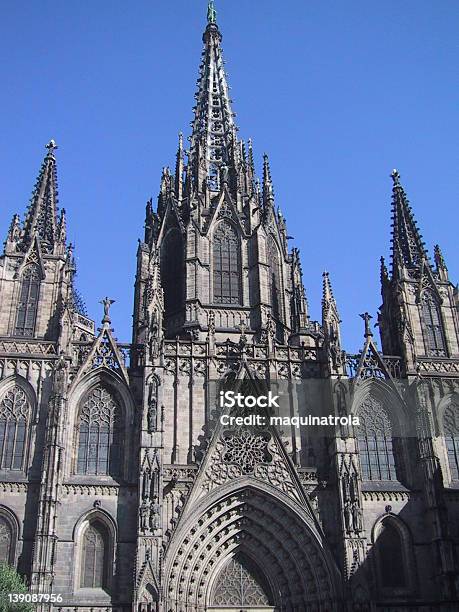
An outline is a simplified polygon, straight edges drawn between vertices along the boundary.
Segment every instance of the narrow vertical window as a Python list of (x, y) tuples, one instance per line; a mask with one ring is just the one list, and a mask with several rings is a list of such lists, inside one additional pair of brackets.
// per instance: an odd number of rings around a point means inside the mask
[(40, 284), (40, 274), (37, 265), (30, 265), (25, 268), (22, 276), (17, 313), (15, 329), (14, 334), (19, 336), (30, 337), (34, 337), (38, 304)]
[(78, 453), (76, 470), (77, 474), (105, 475), (118, 476), (120, 472), (120, 420), (121, 415), (119, 406), (110, 392), (105, 387), (97, 387), (92, 391), (80, 410), (78, 428)]
[(9, 523), (3, 516), (0, 516), (0, 563), (10, 563), (11, 559), (12, 545), (12, 536), (13, 532)]
[(431, 291), (424, 291), (422, 298), (422, 316), (424, 325), (427, 347), (427, 354), (429, 355), (443, 357), (441, 356), (446, 356), (446, 349), (443, 328), (441, 320), (440, 307), (435, 297)]
[(179, 230), (175, 228), (168, 232), (162, 245), (161, 250), (161, 282), (164, 293), (165, 309), (166, 318), (180, 310), (183, 300), (183, 280), (184, 276), (183, 272), (184, 268), (183, 253), (183, 241)]
[(0, 402), (0, 469), (7, 470), (23, 470), (25, 466), (26, 441), (28, 428), (30, 420), (30, 405), (23, 389), (16, 385), (7, 391)]
[(451, 478), (453, 480), (459, 480), (459, 404), (458, 400), (454, 400), (446, 409), (443, 418), (445, 441)]
[(268, 241), (268, 249), (267, 253), (268, 257), (269, 272), (268, 282), (269, 292), (269, 296), (272, 308), (272, 314), (275, 319), (279, 321), (283, 319), (282, 314), (282, 294), (281, 273), (281, 269), (279, 251), (274, 239), (271, 236)]
[(236, 231), (230, 223), (223, 221), (218, 226), (213, 237), (213, 282), (214, 304), (241, 304), (241, 271), (240, 252), (238, 236)]
[(382, 404), (373, 397), (369, 397), (363, 403), (358, 411), (359, 425), (356, 429), (358, 449), (362, 472), (362, 479), (367, 480), (396, 480), (396, 475), (391, 423), (387, 413)]
[(83, 588), (102, 588), (106, 587), (107, 581), (108, 539), (107, 528), (99, 521), (95, 521), (86, 528), (83, 537), (81, 574), (80, 586)]
[(390, 521), (384, 520), (380, 533), (376, 541), (379, 559), (381, 586), (385, 589), (403, 588), (407, 585), (405, 566), (403, 555), (403, 543), (398, 529), (392, 525)]

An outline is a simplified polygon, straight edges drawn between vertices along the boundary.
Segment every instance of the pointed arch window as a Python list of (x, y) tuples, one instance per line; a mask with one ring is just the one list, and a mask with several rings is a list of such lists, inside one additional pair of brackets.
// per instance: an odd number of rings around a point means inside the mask
[(423, 293), (421, 302), (422, 316), (425, 331), (427, 354), (440, 357), (447, 356), (439, 303), (431, 291), (428, 290)]
[(268, 275), (269, 298), (271, 303), (273, 317), (278, 321), (283, 319), (282, 314), (282, 293), (281, 272), (281, 268), (279, 250), (274, 239), (271, 236), (268, 241), (268, 246), (267, 250), (269, 270)]
[(113, 395), (106, 387), (96, 387), (87, 398), (80, 410), (78, 424), (78, 452), (76, 470), (77, 474), (120, 476), (121, 467), (121, 408)]
[(0, 563), (11, 563), (13, 544), (13, 530), (8, 520), (4, 516), (0, 515)]
[(184, 263), (183, 258), (183, 242), (181, 234), (178, 228), (173, 228), (167, 234), (161, 248), (161, 282), (164, 293), (165, 311), (166, 318), (180, 310), (183, 300), (183, 281), (184, 277), (183, 270)]
[(30, 337), (34, 337), (38, 305), (41, 276), (38, 266), (34, 264), (26, 267), (23, 272), (22, 277), (18, 304), (14, 334), (19, 336)]
[(88, 525), (83, 534), (83, 540), (81, 560), (80, 588), (105, 588), (107, 585), (109, 541), (109, 534), (104, 524), (100, 521), (94, 521)]
[(358, 411), (359, 425), (356, 429), (357, 442), (362, 472), (363, 480), (396, 480), (396, 475), (391, 422), (387, 413), (381, 402), (370, 396), (363, 402)]
[(228, 562), (223, 568), (217, 578), (213, 592), (212, 601), (212, 606), (238, 607), (257, 607), (272, 606), (272, 597), (267, 582), (255, 566), (247, 559), (239, 553)]
[(218, 225), (213, 237), (213, 283), (214, 303), (228, 305), (241, 303), (241, 264), (239, 242), (238, 235), (234, 227), (228, 221), (222, 221)]
[(0, 402), (0, 469), (7, 470), (24, 470), (25, 466), (26, 444), (31, 411), (29, 402), (25, 392), (21, 387), (15, 385), (5, 393)]
[(448, 463), (452, 480), (459, 480), (459, 399), (454, 399), (452, 403), (447, 407), (444, 413), (443, 419), (445, 442), (447, 450)]
[(407, 576), (404, 558), (404, 546), (401, 535), (398, 529), (393, 525), (391, 520), (385, 519), (382, 524), (376, 542), (379, 564), (380, 581), (382, 589), (399, 589), (407, 587)]

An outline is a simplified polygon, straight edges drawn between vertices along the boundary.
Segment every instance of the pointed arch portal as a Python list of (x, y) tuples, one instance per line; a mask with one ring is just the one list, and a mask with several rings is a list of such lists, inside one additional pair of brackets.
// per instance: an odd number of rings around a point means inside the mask
[(337, 601), (336, 572), (318, 537), (296, 511), (269, 493), (250, 485), (227, 494), (210, 505), (197, 516), (192, 512), (184, 522), (171, 543), (166, 564), (166, 609), (194, 611), (203, 610), (223, 612), (236, 610), (273, 612), (283, 610), (301, 611), (317, 609), (332, 609)]

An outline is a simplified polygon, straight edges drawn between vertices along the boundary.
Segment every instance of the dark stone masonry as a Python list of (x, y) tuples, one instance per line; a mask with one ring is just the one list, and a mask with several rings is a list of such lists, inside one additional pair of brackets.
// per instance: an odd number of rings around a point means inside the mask
[[(132, 344), (118, 344), (111, 329), (111, 299), (103, 299), (101, 328), (88, 318), (74, 286), (75, 261), (66, 237), (66, 215), (57, 208), (56, 143), (50, 141), (24, 220), (14, 215), (0, 260), (0, 560), (13, 564), (26, 578), (33, 594), (62, 594), (62, 603), (37, 605), (37, 609), (67, 612), (137, 611), (141, 612), (268, 611), (302, 612), (459, 610), (459, 345), (458, 292), (449, 279), (446, 263), (437, 245), (430, 261), (397, 170), (392, 173), (392, 255), (389, 267), (381, 260), (382, 305), (378, 314), (382, 351), (376, 348), (369, 314), (362, 315), (363, 347), (358, 355), (346, 354), (341, 343), (339, 313), (327, 272), (323, 276), (322, 321), (310, 320), (298, 249), (289, 249), (286, 222), (276, 205), (268, 157), (264, 158), (261, 182), (255, 174), (252, 144), (238, 139), (222, 57), (221, 34), (210, 2), (189, 149), (186, 153), (180, 135), (174, 172), (163, 170), (157, 206), (147, 203), (144, 238), (138, 247)], [(306, 416), (317, 400), (333, 416), (357, 415), (360, 423), (313, 435), (309, 427), (225, 426), (218, 417), (215, 388), (228, 386), (255, 393), (281, 382), (286, 387), (290, 416)], [(310, 380), (320, 381), (316, 395), (304, 393)]]

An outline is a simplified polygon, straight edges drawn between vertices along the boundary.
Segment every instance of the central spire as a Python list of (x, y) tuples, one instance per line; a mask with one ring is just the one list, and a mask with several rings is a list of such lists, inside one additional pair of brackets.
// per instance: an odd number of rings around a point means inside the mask
[(195, 97), (197, 102), (194, 108), (194, 118), (192, 122), (192, 133), (190, 139), (189, 167), (196, 188), (200, 193), (208, 187), (210, 191), (217, 192), (220, 186), (220, 176), (223, 172), (235, 170), (237, 163), (237, 147), (236, 128), (229, 95), (229, 88), (225, 71), (221, 45), (222, 36), (216, 23), (216, 13), (214, 2), (209, 2), (207, 16), (208, 23), (203, 36), (204, 46), (197, 84), (198, 88)]

